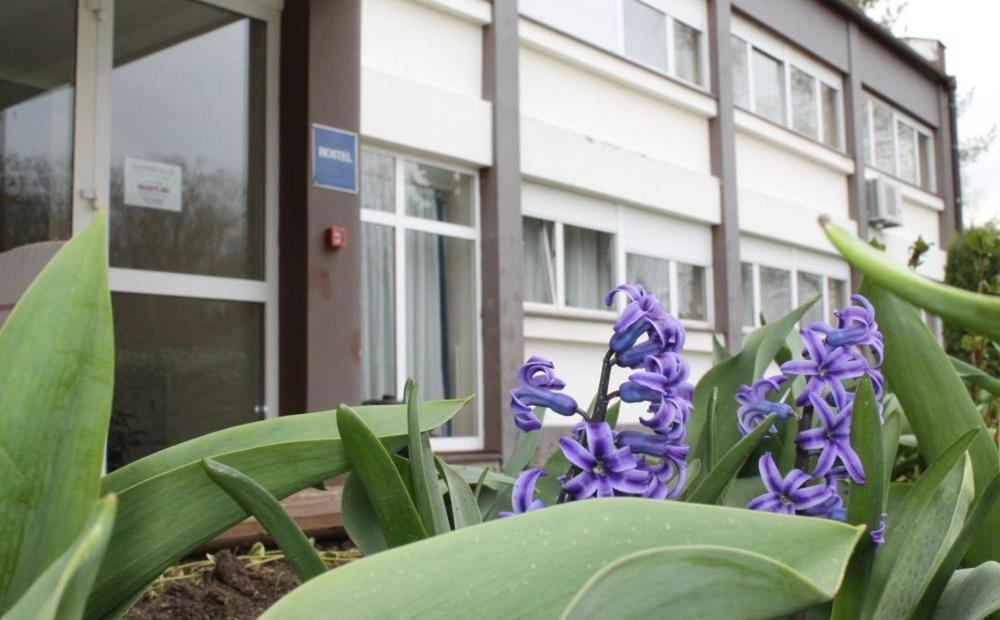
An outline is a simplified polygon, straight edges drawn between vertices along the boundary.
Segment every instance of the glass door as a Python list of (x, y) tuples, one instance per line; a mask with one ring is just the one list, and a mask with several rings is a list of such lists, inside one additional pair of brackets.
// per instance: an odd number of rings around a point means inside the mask
[(102, 0), (98, 14), (92, 2), (81, 2), (80, 49), (93, 50), (93, 66), (82, 62), (77, 79), (93, 85), (92, 97), (78, 105), (77, 120), (92, 114), (93, 135), (79, 138), (75, 157), (92, 159), (92, 169), (79, 175), (74, 227), (80, 228), (101, 208), (109, 209), (109, 257), (116, 346), (115, 394), (108, 452), (109, 470), (194, 436), (259, 419), (276, 412), (277, 375), (276, 216), (275, 120), (278, 12), (231, 0), (200, 2), (193, 0)]

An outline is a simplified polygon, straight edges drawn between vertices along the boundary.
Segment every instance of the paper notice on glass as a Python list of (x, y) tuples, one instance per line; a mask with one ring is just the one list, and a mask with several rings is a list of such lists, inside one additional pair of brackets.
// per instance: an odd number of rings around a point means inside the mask
[(182, 168), (176, 165), (131, 158), (124, 158), (124, 201), (126, 205), (178, 212), (182, 212)]

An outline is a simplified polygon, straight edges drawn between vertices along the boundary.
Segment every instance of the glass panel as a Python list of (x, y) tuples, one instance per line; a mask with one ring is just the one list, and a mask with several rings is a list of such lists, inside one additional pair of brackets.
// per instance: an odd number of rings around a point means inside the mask
[(838, 90), (825, 84), (821, 84), (821, 89), (823, 124), (823, 143), (834, 148), (840, 148), (840, 94)]
[(872, 102), (873, 108), (875, 148), (875, 166), (891, 174), (895, 174), (893, 114), (891, 110), (882, 104)]
[(935, 191), (933, 144), (929, 135), (922, 133), (918, 133), (918, 140), (921, 188), (931, 192)]
[[(428, 400), (466, 396), (477, 392), (477, 325), (474, 245), (472, 241), (415, 231), (406, 231), (407, 346), (407, 374), (421, 386), (421, 398)], [(477, 421), (472, 407), (468, 407), (441, 430), (444, 435), (473, 436), (477, 434)]]
[(626, 279), (628, 283), (641, 285), (648, 291), (656, 295), (664, 308), (670, 309), (669, 269), (669, 261), (662, 259), (632, 254), (626, 254)]
[(794, 130), (814, 139), (818, 139), (818, 103), (816, 99), (816, 82), (814, 78), (795, 67), (791, 68), (792, 126)]
[(112, 74), (111, 215), (110, 261), (116, 267), (253, 279), (264, 278), (264, 26), (243, 16), (188, 0), (168, 0), (152, 3), (145, 0), (118, 0), (115, 9), (114, 69)]
[(927, 326), (933, 336), (939, 343), (943, 342), (942, 323), (941, 319), (934, 315), (924, 312), (922, 312)]
[(692, 265), (684, 263), (677, 263), (678, 297), (678, 314), (680, 318), (703, 321), (707, 319), (705, 268), (701, 266)]
[(743, 306), (743, 326), (751, 328), (756, 326), (756, 320), (757, 314), (755, 309), (753, 277), (753, 266), (748, 263), (741, 263), (741, 275)]
[(76, 0), (41, 0), (33, 2), (0, 2), (0, 23), (4, 32), (0, 39), (0, 187), (0, 253), (21, 245), (40, 241), (67, 239), (72, 235), (72, 157), (76, 15)]
[(606, 309), (603, 296), (612, 288), (613, 266), (613, 250), (612, 235), (606, 233), (565, 225), (564, 230), (564, 238), (566, 305), (579, 308)]
[(755, 112), (779, 124), (785, 125), (785, 94), (783, 65), (780, 61), (754, 48), (753, 53), (754, 99)]
[(916, 184), (917, 178), (916, 133), (913, 127), (903, 122), (897, 122), (897, 143), (899, 151), (899, 166), (898, 175), (901, 179), (910, 183)]
[(468, 226), (472, 226), (474, 202), (472, 176), (447, 169), (414, 162), (405, 162), (406, 193), (406, 213), (411, 216)]
[(108, 442), (108, 469), (112, 470), (160, 449), (221, 429), (259, 419), (255, 409), (263, 400), (263, 304), (134, 294), (114, 293), (112, 297), (116, 354), (113, 413)]
[(847, 302), (846, 297), (846, 283), (842, 280), (834, 278), (827, 278), (827, 298), (831, 314), (829, 318), (830, 322), (836, 322), (836, 318), (833, 312), (846, 306)]
[(401, 399), (397, 393), (398, 385), (396, 378), (395, 290), (395, 237), (393, 228), (365, 222), (362, 226), (361, 291), (361, 350), (362, 372), (362, 400), (367, 401), (396, 401)]
[[(797, 304), (801, 305), (813, 297), (822, 295), (822, 276), (810, 273), (799, 271), (797, 274), (798, 298)], [(808, 325), (815, 322), (819, 322), (823, 321), (823, 302), (822, 297), (806, 312), (801, 321), (801, 325)]]
[(734, 101), (735, 105), (746, 108), (750, 108), (749, 75), (749, 68), (746, 42), (737, 37), (731, 36), (731, 54), (733, 66), (733, 75)]
[(361, 193), (362, 207), (366, 209), (390, 212), (395, 212), (395, 157), (378, 152), (363, 150), (361, 160)]
[(760, 271), (761, 300), (762, 306), (761, 310), (765, 321), (769, 323), (778, 320), (791, 310), (791, 276), (789, 271), (761, 266)]
[(698, 84), (702, 84), (702, 75), (700, 55), (700, 45), (701, 33), (696, 29), (674, 19), (674, 49), (675, 57), (674, 64), (676, 77)]
[(555, 300), (556, 279), (554, 237), (554, 224), (550, 222), (524, 216), (523, 225), (524, 267), (523, 271), (524, 285), (524, 301), (553, 304)]
[(637, 0), (624, 0), (624, 52), (626, 56), (665, 72), (667, 68), (666, 16), (661, 12)]

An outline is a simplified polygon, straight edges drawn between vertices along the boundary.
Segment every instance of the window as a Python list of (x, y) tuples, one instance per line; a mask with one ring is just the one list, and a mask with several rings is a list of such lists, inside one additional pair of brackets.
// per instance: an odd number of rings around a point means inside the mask
[[(761, 315), (766, 323), (778, 320), (799, 305), (816, 296), (820, 296), (819, 301), (808, 310), (801, 322), (802, 326), (821, 321), (826, 316), (831, 321), (835, 320), (831, 312), (846, 305), (846, 281), (837, 278), (803, 271), (794, 271), (742, 262), (741, 269), (743, 300), (743, 325), (746, 330), (760, 325)], [(793, 276), (795, 284), (795, 296), (792, 288)]]
[(677, 262), (676, 266), (677, 272), (677, 285), (678, 295), (677, 316), (682, 319), (708, 321), (706, 286), (706, 269), (702, 266), (693, 265)]
[(768, 119), (783, 125), (785, 124), (785, 98), (784, 67), (782, 62), (758, 49), (753, 48), (753, 70), (754, 111)]
[(748, 44), (740, 38), (733, 36), (731, 38), (731, 48), (733, 72), (732, 76), (734, 100), (735, 105), (746, 108), (750, 108), (749, 62), (748, 59)]
[(839, 149), (841, 145), (840, 138), (840, 127), (839, 123), (840, 115), (840, 96), (838, 90), (824, 83), (821, 87), (822, 120), (823, 134), (822, 140), (824, 144)]
[(938, 317), (929, 313), (922, 309), (920, 309), (920, 314), (931, 334), (937, 342), (943, 346), (944, 342), (943, 327), (943, 321)]
[(796, 131), (814, 139), (818, 139), (818, 105), (816, 87), (817, 82), (812, 76), (795, 67), (791, 67), (792, 128)]
[(837, 318), (832, 314), (836, 310), (847, 306), (847, 288), (845, 280), (829, 277), (827, 279), (827, 290), (825, 302), (828, 308), (827, 312), (828, 320), (832, 322)]
[(524, 284), (524, 301), (553, 305), (556, 297), (556, 275), (554, 233), (554, 223), (528, 217), (524, 217), (523, 224), (524, 268), (523, 272)]
[[(607, 310), (603, 297), (614, 285), (614, 236), (610, 233), (525, 216), (523, 220), (524, 238), (524, 302), (590, 310)], [(561, 278), (558, 270), (561, 263), (562, 267)]]
[(743, 306), (743, 326), (746, 328), (751, 328), (757, 325), (757, 316), (756, 307), (758, 303), (755, 299), (755, 292), (758, 287), (754, 284), (755, 270), (753, 265), (748, 263), (741, 263), (741, 275)]
[(771, 322), (778, 319), (788, 313), (792, 309), (791, 286), (791, 273), (785, 270), (761, 266), (760, 271), (761, 306), (760, 310), (764, 321)]
[(865, 126), (865, 156), (868, 163), (878, 169), (896, 177), (903, 181), (917, 186), (929, 192), (935, 192), (933, 140), (930, 133), (892, 107), (869, 97), (868, 104), (868, 114), (871, 118)]
[(797, 274), (797, 289), (798, 303), (801, 304), (814, 297), (819, 296), (820, 300), (809, 309), (803, 317), (801, 321), (803, 325), (808, 325), (814, 322), (822, 321), (824, 316), (822, 296), (823, 292), (823, 284), (821, 275), (800, 271)]
[(666, 15), (639, 0), (625, 0), (623, 5), (624, 39), (624, 52), (626, 56), (664, 72), (668, 70)]
[(702, 266), (633, 254), (628, 254), (626, 260), (626, 280), (630, 283), (639, 284), (656, 295), (664, 307), (677, 317), (685, 320), (704, 322), (709, 320), (707, 302), (707, 269)]
[(700, 60), (701, 40), (701, 34), (698, 30), (674, 19), (673, 35), (674, 39), (674, 74), (681, 79), (698, 84), (702, 83), (702, 72)]
[(657, 296), (664, 308), (671, 308), (670, 281), (670, 261), (663, 259), (632, 254), (628, 254), (626, 258), (626, 279), (628, 283), (640, 285)]
[[(366, 149), (362, 154), (362, 326), (361, 343), (363, 399), (367, 401), (400, 400), (403, 379), (411, 376), (421, 387), (421, 398), (429, 399), (453, 398), (478, 392), (478, 291), (477, 278), (476, 177), (472, 174)], [(458, 439), (455, 448), (479, 448), (481, 432), (476, 411), (467, 408), (440, 431), (440, 435)]]

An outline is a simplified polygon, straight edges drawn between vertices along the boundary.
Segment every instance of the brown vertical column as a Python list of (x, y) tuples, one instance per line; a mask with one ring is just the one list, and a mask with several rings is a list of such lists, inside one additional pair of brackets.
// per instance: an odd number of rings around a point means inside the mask
[[(286, 0), (282, 21), (281, 80), (280, 266), (281, 358), (280, 368), (282, 413), (328, 409), (342, 402), (356, 403), (360, 392), (360, 195), (314, 187), (311, 182), (310, 129), (312, 122), (358, 133), (360, 126), (360, 52), (361, 0)], [(324, 230), (332, 225), (347, 229), (348, 247), (334, 251), (324, 246)]]
[[(858, 68), (861, 58), (858, 24), (849, 19), (847, 26), (848, 60), (849, 69), (844, 81), (845, 121), (845, 130), (847, 154), (853, 159), (855, 166), (855, 173), (847, 177), (849, 217), (857, 223), (859, 236), (863, 239), (868, 239), (869, 233), (866, 199), (865, 171), (866, 167), (866, 157), (863, 151), (865, 142), (864, 135), (866, 109), (866, 98)], [(860, 285), (860, 273), (852, 267), (851, 273), (852, 289), (857, 290)]]
[(720, 180), (721, 223), (713, 227), (713, 253), (715, 329), (725, 335), (727, 348), (737, 351), (742, 341), (742, 299), (738, 197), (736, 169), (734, 103), (732, 72), (730, 23), (732, 11), (730, 0), (710, 0), (708, 4), (711, 87), (718, 101), (718, 114), (709, 123), (712, 173)]
[(950, 77), (940, 90), (939, 97), (939, 129), (935, 138), (935, 169), (936, 191), (943, 198), (945, 205), (939, 219), (940, 241), (940, 249), (946, 250), (954, 234), (962, 229), (960, 170), (958, 158), (959, 148), (957, 132), (956, 82), (954, 77)]
[(484, 28), (483, 73), (483, 98), (493, 103), (492, 166), (481, 172), (482, 329), (483, 353), (483, 395), (485, 446), (487, 450), (509, 454), (515, 434), (512, 417), (505, 414), (509, 390), (514, 387), (516, 370), (523, 361), (523, 322), (521, 194), (518, 29), (518, 0), (494, 0), (492, 22)]

